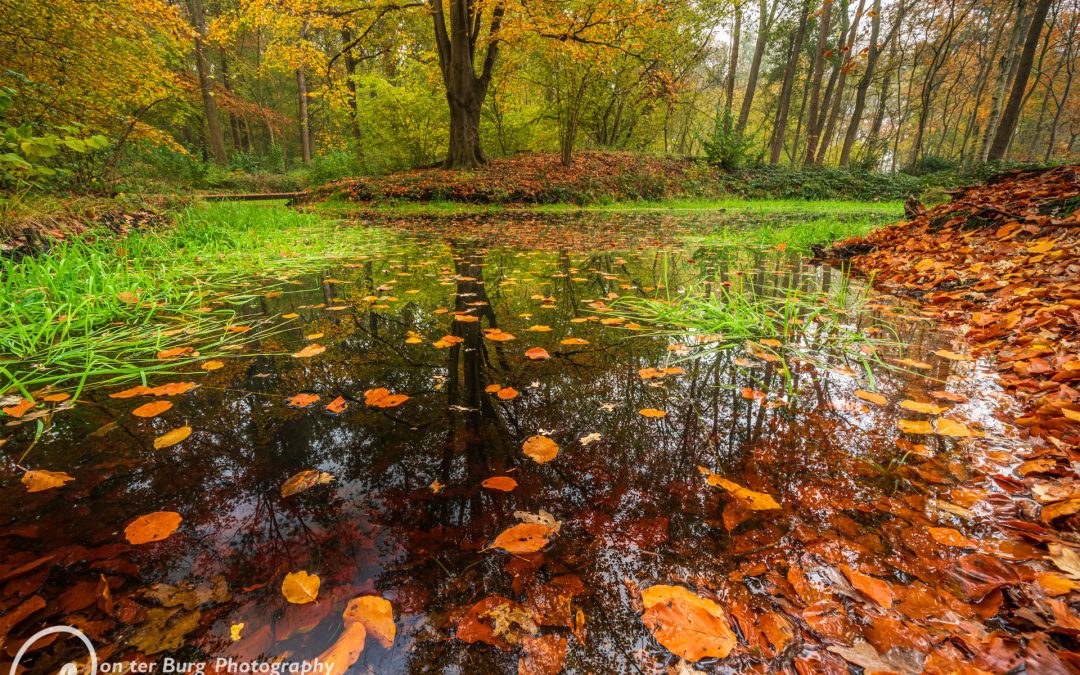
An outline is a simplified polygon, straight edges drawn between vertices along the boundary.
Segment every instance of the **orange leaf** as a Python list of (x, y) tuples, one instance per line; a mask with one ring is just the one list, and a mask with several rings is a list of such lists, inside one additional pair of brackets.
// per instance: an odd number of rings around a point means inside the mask
[(887, 399), (882, 395), (878, 393), (866, 391), (861, 389), (854, 390), (854, 395), (858, 398), (876, 405), (883, 406), (887, 405)]
[(639, 414), (648, 418), (664, 418), (667, 414), (666, 412), (661, 410), (650, 408), (639, 410)]
[(334, 478), (331, 474), (315, 470), (305, 470), (293, 475), (282, 484), (281, 491), (281, 497), (287, 497), (309, 489), (317, 485), (324, 484), (331, 482)]
[(510, 387), (506, 387), (499, 390), (497, 393), (498, 398), (505, 400), (511, 400), (515, 398), (519, 395), (518, 391)]
[(537, 552), (550, 542), (551, 530), (545, 525), (534, 523), (522, 523), (511, 527), (499, 534), (489, 548), (500, 548), (512, 554), (523, 554)]
[(146, 393), (158, 396), (168, 396), (179, 395), (196, 388), (200, 386), (193, 382), (175, 382), (161, 385), (150, 389)]
[(955, 529), (951, 528), (927, 527), (927, 529), (934, 540), (944, 545), (956, 547), (973, 548), (977, 548), (977, 543), (963, 535), (962, 533)]
[(527, 439), (523, 445), (523, 452), (532, 459), (538, 463), (545, 463), (554, 459), (557, 455), (559, 451), (559, 446), (551, 439), (540, 435), (536, 435)]
[(316, 394), (304, 393), (299, 393), (286, 400), (286, 406), (294, 408), (306, 408), (319, 400), (320, 396)]
[(147, 403), (139, 407), (132, 411), (133, 415), (140, 417), (148, 418), (156, 416), (172, 408), (173, 404), (169, 401), (161, 400)]
[(891, 608), (894, 600), (894, 595), (891, 585), (883, 580), (857, 571), (846, 565), (840, 565), (841, 569), (853, 587), (885, 608)]
[(165, 360), (192, 353), (195, 349), (191, 347), (176, 347), (159, 351), (156, 356), (160, 360)]
[(136, 545), (159, 541), (167, 538), (179, 528), (182, 518), (178, 513), (170, 511), (155, 512), (140, 516), (127, 525), (125, 529), (125, 537), (129, 543)]
[(642, 603), (645, 609), (641, 619), (652, 633), (653, 637), (665, 648), (690, 662), (695, 662), (708, 657), (725, 658), (736, 645), (736, 637), (728, 624), (722, 608), (715, 602), (698, 596), (679, 586), (656, 585), (642, 591)]
[(934, 430), (930, 422), (923, 420), (919, 421), (911, 420), (901, 419), (897, 421), (898, 428), (901, 432), (913, 434), (933, 434)]
[(316, 343), (314, 343), (304, 347), (304, 348), (297, 352), (292, 354), (293, 357), (298, 358), (307, 358), (315, 356), (324, 352), (325, 351), (325, 347)]
[(920, 402), (912, 400), (903, 400), (899, 405), (901, 408), (915, 412), (932, 415), (936, 415), (948, 410), (948, 406), (943, 406), (931, 403)]
[(200, 368), (206, 371), (211, 371), (219, 369), (225, 366), (223, 362), (219, 360), (210, 360), (201, 364)]
[(484, 480), (481, 484), (482, 487), (507, 492), (514, 490), (518, 484), (514, 479), (506, 476), (496, 476)]
[(282, 582), (281, 591), (287, 601), (294, 604), (305, 604), (317, 600), (321, 582), (320, 578), (305, 571), (288, 573)]
[(339, 396), (326, 406), (326, 410), (334, 414), (341, 414), (348, 406), (348, 402), (344, 397)]
[(2, 408), (4, 413), (10, 416), (18, 418), (22, 417), (29, 409), (33, 407), (36, 403), (28, 399), (23, 399), (18, 403), (12, 406)]
[(139, 385), (128, 389), (108, 395), (112, 398), (123, 399), (141, 395), (151, 395), (152, 389), (144, 385)]
[(172, 446), (177, 444), (189, 437), (192, 431), (191, 426), (184, 426), (168, 432), (154, 440), (153, 445), (155, 449), (160, 449)]
[(64, 472), (55, 472), (39, 470), (33, 471), (26, 471), (20, 481), (27, 486), (27, 493), (35, 493), (58, 487), (62, 487), (65, 483), (76, 479)]
[(528, 349), (525, 353), (526, 357), (533, 360), (545, 360), (550, 358), (550, 355), (545, 348), (538, 347)]
[(704, 467), (698, 466), (699, 472), (705, 475), (707, 483), (712, 486), (722, 488), (752, 510), (769, 510), (782, 508), (780, 504), (768, 493), (757, 492), (741, 486), (716, 474)]
[(365, 627), (367, 634), (376, 638), (384, 648), (390, 648), (394, 642), (396, 630), (391, 603), (382, 597), (371, 595), (356, 597), (349, 602), (343, 613), (343, 621), (346, 626), (356, 623), (360, 623)]
[(560, 345), (575, 346), (580, 346), (589, 344), (588, 340), (583, 339), (579, 338), (571, 337), (572, 338), (567, 338), (560, 341)]
[(365, 404), (372, 407), (387, 408), (399, 406), (408, 400), (409, 396), (402, 394), (391, 394), (386, 388), (378, 388), (365, 391)]

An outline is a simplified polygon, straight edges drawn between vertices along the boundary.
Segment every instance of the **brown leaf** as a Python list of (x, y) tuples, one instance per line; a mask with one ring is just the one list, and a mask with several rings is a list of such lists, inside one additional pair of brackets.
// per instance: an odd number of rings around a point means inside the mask
[(556, 635), (547, 635), (536, 637), (525, 635), (521, 641), (522, 655), (518, 663), (518, 675), (557, 675), (562, 671), (567, 651), (567, 639)]
[(334, 478), (331, 474), (315, 470), (305, 470), (295, 474), (285, 481), (281, 488), (281, 497), (287, 497), (305, 491), (315, 486), (331, 482)]

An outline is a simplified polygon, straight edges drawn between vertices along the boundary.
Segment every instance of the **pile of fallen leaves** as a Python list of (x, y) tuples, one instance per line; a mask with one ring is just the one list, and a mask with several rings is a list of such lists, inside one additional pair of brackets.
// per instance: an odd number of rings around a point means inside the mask
[(330, 197), (356, 202), (407, 201), (448, 201), (478, 203), (580, 203), (610, 200), (661, 199), (679, 194), (686, 174), (695, 164), (689, 160), (624, 153), (584, 152), (575, 155), (571, 165), (564, 166), (556, 153), (530, 153), (495, 160), (475, 171), (449, 171), (438, 168), (422, 168), (383, 176), (350, 178), (331, 183), (313, 192), (311, 198), (318, 199)]
[(873, 276), (875, 287), (915, 298), (926, 303), (926, 312), (955, 327), (973, 344), (975, 351), (996, 358), (1000, 384), (1020, 401), (1023, 410), (1011, 421), (1034, 441), (1026, 461), (1039, 463), (1040, 471), (1025, 481), (1039, 507), (1039, 520), (1074, 532), (1080, 524), (1080, 482), (1073, 465), (1080, 456), (1080, 355), (1080, 166), (1065, 166), (1047, 170), (1006, 172), (981, 185), (954, 191), (952, 201), (919, 214), (913, 220), (876, 231), (865, 238), (840, 242), (830, 253), (848, 258), (855, 271)]

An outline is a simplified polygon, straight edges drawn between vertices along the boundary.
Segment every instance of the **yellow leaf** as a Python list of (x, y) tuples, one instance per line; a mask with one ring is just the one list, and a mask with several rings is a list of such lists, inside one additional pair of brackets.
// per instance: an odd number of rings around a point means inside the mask
[(980, 435), (962, 423), (944, 418), (939, 418), (934, 421), (934, 432), (940, 435), (954, 437), (970, 437)]
[(933, 426), (927, 421), (920, 421), (901, 419), (896, 422), (901, 432), (915, 434), (930, 434), (934, 433)]
[(639, 414), (645, 417), (650, 418), (664, 418), (667, 414), (666, 412), (661, 410), (650, 408), (639, 410)]
[(920, 402), (912, 400), (904, 400), (899, 405), (900, 407), (910, 411), (932, 415), (936, 415), (948, 410), (948, 406), (943, 406), (931, 403)]
[(367, 634), (376, 638), (384, 648), (390, 648), (394, 642), (396, 631), (391, 603), (382, 597), (371, 595), (356, 597), (349, 602), (343, 614), (343, 619), (346, 626), (358, 622), (364, 625)]
[(932, 353), (942, 358), (957, 361), (970, 361), (974, 359), (971, 356), (954, 352), (947, 350), (937, 350)]
[(281, 497), (287, 497), (299, 493), (321, 484), (326, 484), (334, 480), (334, 476), (328, 473), (315, 470), (304, 470), (290, 477), (281, 487)]
[(188, 426), (183, 426), (168, 432), (154, 440), (153, 445), (155, 449), (160, 449), (172, 446), (177, 444), (189, 437), (193, 430)]
[(316, 600), (319, 592), (320, 584), (320, 578), (316, 575), (312, 575), (304, 571), (288, 573), (281, 584), (281, 591), (288, 602), (295, 604), (305, 604)]
[(39, 492), (63, 486), (66, 483), (76, 479), (65, 472), (56, 472), (37, 470), (35, 471), (26, 471), (20, 481), (27, 486), (27, 492), (31, 493)]
[(887, 405), (887, 399), (883, 395), (873, 392), (866, 391), (861, 389), (858, 389), (853, 392), (855, 396), (865, 401), (881, 406)]
[(499, 534), (489, 548), (500, 548), (512, 554), (536, 553), (550, 542), (551, 530), (546, 525), (535, 523), (522, 523), (511, 527)]
[(304, 347), (304, 348), (297, 352), (292, 354), (293, 357), (298, 358), (306, 358), (315, 356), (324, 352), (325, 351), (325, 347), (316, 343), (314, 343)]
[(206, 371), (211, 371), (219, 369), (225, 366), (223, 362), (219, 360), (210, 360), (201, 364), (200, 368)]
[(783, 508), (770, 494), (757, 492), (741, 486), (718, 475), (704, 467), (698, 466), (699, 471), (706, 477), (707, 484), (724, 489), (745, 505), (752, 510), (768, 510)]
[(239, 641), (241, 638), (243, 630), (246, 624), (243, 621), (238, 623), (234, 624), (230, 627), (230, 637), (233, 642)]

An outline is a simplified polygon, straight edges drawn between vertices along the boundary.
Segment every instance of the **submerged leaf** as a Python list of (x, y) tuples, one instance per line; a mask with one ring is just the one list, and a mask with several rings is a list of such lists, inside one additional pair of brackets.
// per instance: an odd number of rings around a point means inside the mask
[(854, 394), (856, 397), (879, 406), (885, 406), (888, 402), (886, 398), (881, 394), (860, 389), (855, 389)]
[(153, 417), (172, 408), (173, 404), (168, 401), (154, 401), (140, 406), (131, 412), (134, 416), (148, 418)]
[(309, 358), (320, 354), (324, 352), (326, 348), (324, 346), (314, 343), (304, 347), (299, 351), (292, 354), (293, 357), (298, 358)]
[(507, 492), (514, 490), (517, 486), (517, 482), (512, 478), (505, 476), (496, 476), (484, 480), (481, 484), (482, 487)]
[(384, 648), (390, 648), (395, 640), (396, 628), (393, 616), (393, 608), (389, 601), (381, 597), (373, 595), (366, 595), (355, 598), (349, 602), (343, 613), (343, 619), (346, 626), (357, 622), (363, 624), (368, 634), (376, 638)]
[(699, 466), (698, 470), (705, 476), (708, 484), (726, 490), (751, 510), (769, 510), (783, 508), (770, 494), (757, 492), (741, 486), (718, 475), (704, 467)]
[(154, 440), (153, 445), (155, 449), (160, 449), (172, 446), (181, 442), (190, 436), (192, 430), (190, 426), (184, 426), (170, 431)]
[(129, 543), (136, 545), (158, 541), (168, 538), (180, 525), (182, 518), (178, 513), (170, 511), (161, 511), (140, 516), (127, 525), (125, 529), (125, 537)]
[(283, 483), (281, 490), (281, 497), (287, 497), (309, 489), (317, 485), (330, 483), (335, 477), (328, 473), (315, 470), (304, 470), (292, 476)]
[(27, 493), (35, 493), (63, 486), (66, 483), (76, 479), (65, 472), (56, 472), (40, 470), (25, 471), (21, 481), (27, 488)]
[(511, 527), (499, 534), (489, 548), (500, 548), (512, 554), (521, 554), (537, 552), (549, 543), (552, 532), (546, 525), (534, 523), (522, 523)]

